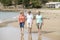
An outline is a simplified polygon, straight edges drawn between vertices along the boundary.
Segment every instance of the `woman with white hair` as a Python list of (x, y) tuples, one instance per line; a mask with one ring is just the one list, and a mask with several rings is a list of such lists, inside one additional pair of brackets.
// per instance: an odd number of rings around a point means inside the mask
[(26, 17), (27, 18), (27, 22), (28, 32), (31, 33), (32, 26), (33, 20), (33, 13), (32, 15), (31, 11), (29, 11)]

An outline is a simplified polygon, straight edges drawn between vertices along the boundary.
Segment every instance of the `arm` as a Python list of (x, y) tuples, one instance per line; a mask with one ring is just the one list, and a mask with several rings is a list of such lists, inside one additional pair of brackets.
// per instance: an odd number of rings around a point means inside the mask
[(43, 19), (48, 19), (50, 18), (43, 17)]
[(44, 25), (43, 20), (44, 18), (42, 16), (42, 25)]
[(36, 15), (34, 14), (33, 16), (33, 20), (35, 20), (36, 19)]

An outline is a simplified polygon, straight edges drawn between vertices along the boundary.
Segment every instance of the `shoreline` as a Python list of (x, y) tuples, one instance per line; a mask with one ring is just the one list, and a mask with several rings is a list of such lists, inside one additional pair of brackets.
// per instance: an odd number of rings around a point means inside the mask
[[(0, 9), (0, 11), (5, 12), (14, 12), (25, 11), (23, 10), (30, 11), (28, 10), (32, 11), (36, 11), (34, 12), (39, 11), (45, 12), (46, 11), (51, 11), (51, 9), (45, 9), (41, 8), (37, 9), (36, 8), (30, 9), (26, 9), (20, 8), (22, 9)], [(52, 13), (54, 11), (58, 11), (59, 13), (60, 10), (52, 10)]]
[(3, 27), (9, 24), (9, 23), (18, 22), (18, 20), (3, 20), (2, 22), (1, 20), (0, 27)]

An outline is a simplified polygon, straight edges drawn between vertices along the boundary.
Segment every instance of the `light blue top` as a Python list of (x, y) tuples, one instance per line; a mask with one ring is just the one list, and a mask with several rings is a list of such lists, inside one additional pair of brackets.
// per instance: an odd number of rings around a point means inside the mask
[(36, 23), (42, 23), (42, 15), (36, 15)]

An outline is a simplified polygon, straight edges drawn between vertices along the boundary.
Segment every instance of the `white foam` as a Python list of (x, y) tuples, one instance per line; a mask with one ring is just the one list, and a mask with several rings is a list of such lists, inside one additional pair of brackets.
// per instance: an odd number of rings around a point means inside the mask
[(15, 19), (17, 17), (12, 17)]
[(0, 23), (2, 23), (4, 22), (0, 20)]
[(12, 17), (13, 19), (18, 18), (18, 15), (14, 17)]

